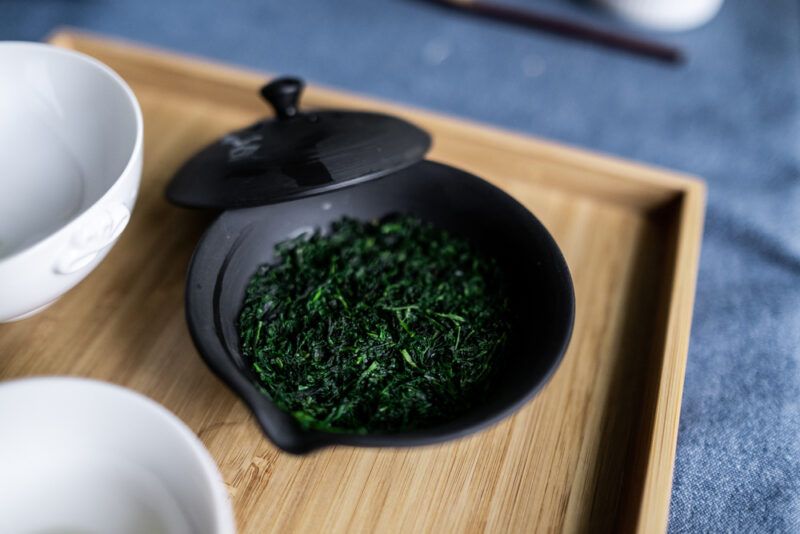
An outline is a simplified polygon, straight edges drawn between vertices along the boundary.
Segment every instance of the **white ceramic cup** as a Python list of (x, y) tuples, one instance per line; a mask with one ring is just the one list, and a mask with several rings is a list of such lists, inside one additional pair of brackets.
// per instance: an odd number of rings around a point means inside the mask
[(128, 223), (139, 187), (142, 164), (142, 116), (137, 100), (128, 86), (116, 73), (98, 61), (83, 54), (40, 43), (0, 42), (0, 322), (23, 318), (47, 306), (80, 281), (103, 259)]
[(680, 31), (692, 29), (703, 25), (715, 16), (723, 4), (723, 0), (600, 0), (600, 2), (624, 18), (640, 25), (659, 30), (672, 31)]
[(147, 397), (115, 385), (80, 378), (48, 377), (0, 383), (0, 533), (20, 534), (233, 534), (235, 530), (230, 501), (217, 467), (200, 441), (177, 417)]

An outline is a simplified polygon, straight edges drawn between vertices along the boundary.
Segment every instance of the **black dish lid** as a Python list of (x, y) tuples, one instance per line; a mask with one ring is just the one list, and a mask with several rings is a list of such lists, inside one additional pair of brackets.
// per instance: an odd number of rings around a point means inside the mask
[(305, 197), (346, 187), (385, 176), (422, 160), (430, 146), (430, 136), (422, 130), (396, 117), (374, 113), (328, 110), (302, 113), (298, 109), (298, 101), (303, 88), (302, 81), (292, 78), (280, 78), (261, 88), (261, 94), (273, 107), (277, 118), (263, 120), (243, 129), (231, 133), (204, 148), (185, 163), (169, 184), (166, 193), (170, 201), (181, 206), (223, 209), (257, 206)]

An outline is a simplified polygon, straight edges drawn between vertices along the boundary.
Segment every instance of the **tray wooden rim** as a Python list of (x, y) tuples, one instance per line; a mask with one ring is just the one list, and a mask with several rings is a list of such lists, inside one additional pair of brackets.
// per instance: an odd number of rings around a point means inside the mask
[[(597, 173), (598, 163), (607, 170), (602, 179), (590, 184), (579, 178), (570, 178), (555, 187), (608, 202), (625, 204), (648, 213), (670, 210), (676, 219), (675, 249), (667, 268), (673, 274), (666, 290), (668, 305), (660, 330), (661, 366), (655, 373), (659, 384), (651, 390), (652, 414), (651, 425), (638, 444), (645, 449), (645, 471), (636, 516), (625, 521), (625, 526), (638, 532), (666, 531), (683, 384), (687, 358), (705, 209), (706, 187), (700, 179), (681, 173), (632, 162), (445, 115), (404, 105), (389, 103), (368, 96), (356, 95), (314, 85), (308, 89), (308, 98), (321, 99), (342, 107), (379, 109), (415, 120), (431, 120), (454, 136), (464, 132), (488, 145), (498, 144), (574, 167)], [(55, 29), (46, 40), (58, 46), (80, 50), (82, 44), (102, 45), (106, 53), (180, 77), (193, 76), (233, 91), (249, 90), (262, 82), (266, 74), (239, 67), (232, 67), (206, 60), (70, 28), (64, 27)]]

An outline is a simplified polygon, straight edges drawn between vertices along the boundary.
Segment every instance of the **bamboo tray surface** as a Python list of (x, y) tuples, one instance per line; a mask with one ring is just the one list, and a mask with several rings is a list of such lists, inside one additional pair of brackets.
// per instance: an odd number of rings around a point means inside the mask
[(577, 315), (571, 346), (558, 372), (537, 398), (504, 422), (468, 438), (434, 447), (391, 450), (332, 448), (303, 458), (281, 453), (266, 440), (244, 406), (204, 365), (192, 345), (184, 320), (183, 297), (185, 271), (194, 246), (213, 218), (209, 213), (179, 209), (165, 202), (163, 190), (178, 166), (197, 149), (227, 131), (247, 124), (269, 112), (256, 93), (267, 75), (202, 62), (67, 30), (56, 34), (51, 41), (97, 57), (121, 74), (133, 87), (145, 116), (145, 167), (139, 199), (131, 221), (120, 241), (96, 272), (47, 311), (31, 319), (0, 326), (0, 379), (41, 375), (80, 375), (118, 383), (147, 394), (173, 411), (199, 435), (219, 465), (234, 505), (240, 532), (511, 532), (636, 530), (642, 533), (665, 530), (704, 210), (704, 187), (699, 181), (675, 173), (625, 162), (437, 115), (312, 86), (305, 92), (303, 106), (374, 109), (401, 115), (431, 132), (435, 143), (429, 158), (464, 168), (507, 190), (534, 212), (555, 236), (570, 266), (576, 287)]

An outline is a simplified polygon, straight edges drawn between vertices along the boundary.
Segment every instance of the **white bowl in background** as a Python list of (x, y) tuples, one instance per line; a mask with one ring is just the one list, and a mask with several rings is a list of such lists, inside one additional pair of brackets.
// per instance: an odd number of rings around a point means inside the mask
[(722, 6), (724, 0), (599, 0), (606, 6), (623, 18), (640, 25), (657, 30), (670, 31), (685, 31), (699, 27), (714, 18)]
[(40, 43), (0, 42), (0, 322), (23, 318), (47, 306), (83, 279), (106, 255), (126, 226), (135, 202), (141, 177), (143, 124), (139, 104), (127, 84), (107, 66), (86, 55)]
[(26, 534), (56, 533), (173, 534), (234, 534), (235, 528), (229, 497), (215, 463), (194, 433), (165, 408), (144, 396), (116, 385), (86, 379), (62, 377), (44, 377), (0, 383), (0, 532)]

